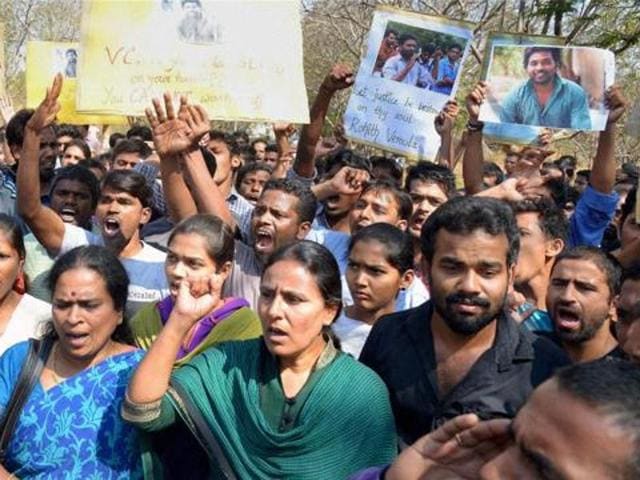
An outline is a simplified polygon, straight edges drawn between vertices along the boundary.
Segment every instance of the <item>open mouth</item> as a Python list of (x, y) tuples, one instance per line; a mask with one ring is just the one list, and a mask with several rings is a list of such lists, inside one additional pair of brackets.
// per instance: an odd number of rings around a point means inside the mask
[(274, 341), (283, 340), (288, 336), (285, 330), (272, 326), (268, 328), (266, 333), (270, 340)]
[(85, 333), (64, 333), (68, 344), (74, 348), (78, 348), (83, 346), (89, 338), (89, 335)]
[(581, 325), (581, 321), (579, 313), (574, 310), (567, 307), (559, 307), (556, 309), (555, 322), (558, 328), (562, 330), (575, 330), (579, 329)]
[(273, 234), (270, 230), (264, 229), (257, 229), (255, 236), (255, 242), (254, 244), (256, 248), (261, 251), (272, 249), (274, 241), (273, 238)]
[(113, 237), (119, 234), (120, 230), (120, 225), (119, 220), (113, 217), (107, 217), (103, 223), (103, 230), (104, 234), (108, 237)]
[(62, 219), (64, 223), (71, 223), (75, 222), (75, 216), (77, 213), (75, 209), (69, 208), (64, 208), (60, 210), (59, 215)]

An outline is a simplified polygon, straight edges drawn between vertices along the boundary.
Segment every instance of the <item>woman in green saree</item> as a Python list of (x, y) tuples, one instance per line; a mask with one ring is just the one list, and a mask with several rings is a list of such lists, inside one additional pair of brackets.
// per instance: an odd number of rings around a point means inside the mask
[(174, 309), (167, 323), (132, 377), (123, 408), (123, 417), (145, 431), (162, 430), (182, 418), (209, 454), (211, 478), (272, 479), (342, 479), (364, 467), (389, 463), (396, 453), (396, 442), (388, 392), (375, 373), (349, 356), (337, 350), (327, 332), (340, 311), (341, 290), (338, 266), (330, 252), (315, 242), (303, 241), (277, 251), (266, 264), (261, 283), (259, 310), (265, 336), (258, 339), (223, 343), (207, 350), (172, 373), (172, 365), (184, 337), (196, 320), (216, 299), (212, 291), (217, 280), (214, 273), (210, 278), (181, 284)]

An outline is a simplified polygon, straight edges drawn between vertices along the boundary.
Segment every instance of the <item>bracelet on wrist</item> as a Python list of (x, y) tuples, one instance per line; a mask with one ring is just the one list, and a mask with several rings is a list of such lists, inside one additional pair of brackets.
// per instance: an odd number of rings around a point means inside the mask
[(469, 120), (466, 127), (468, 131), (473, 132), (477, 132), (482, 131), (484, 126), (484, 122), (479, 121), (475, 120)]

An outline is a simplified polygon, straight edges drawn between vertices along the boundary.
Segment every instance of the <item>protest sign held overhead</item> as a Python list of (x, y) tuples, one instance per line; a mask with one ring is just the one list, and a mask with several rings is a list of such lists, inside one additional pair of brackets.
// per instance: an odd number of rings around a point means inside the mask
[(102, 0), (91, 0), (83, 3), (80, 67), (82, 75), (79, 80), (78, 103), (81, 111), (140, 115), (151, 100), (167, 90), (176, 96), (187, 95), (192, 102), (202, 104), (212, 118), (231, 120), (276, 120), (301, 123), (308, 122), (308, 109), (302, 62), (302, 37), (297, 1), (268, 2), (258, 1), (214, 1), (142, 0), (134, 2), (117, 2)]
[(480, 113), (480, 120), (493, 122), (559, 129), (586, 130), (604, 130), (609, 112), (605, 105), (605, 91), (614, 83), (615, 61), (613, 53), (605, 50), (583, 47), (559, 47), (542, 44), (520, 45), (492, 45), (486, 79), (488, 86), (488, 101), (483, 104)]
[(57, 116), (60, 122), (72, 124), (127, 124), (127, 119), (123, 116), (91, 114), (82, 114), (77, 112), (76, 105), (76, 93), (78, 74), (78, 68), (79, 44), (68, 42), (50, 42), (32, 41), (27, 44), (27, 65), (26, 80), (27, 108), (37, 108), (51, 83), (51, 78), (57, 73), (62, 73), (64, 80), (60, 98), (61, 109)]
[(462, 65), (469, 49), (473, 24), (385, 8), (381, 8), (375, 12), (367, 44), (367, 54), (362, 60), (344, 118), (346, 135), (352, 140), (386, 149), (416, 159), (432, 159), (438, 150), (440, 140), (433, 126), (434, 119), (448, 99), (455, 96)]

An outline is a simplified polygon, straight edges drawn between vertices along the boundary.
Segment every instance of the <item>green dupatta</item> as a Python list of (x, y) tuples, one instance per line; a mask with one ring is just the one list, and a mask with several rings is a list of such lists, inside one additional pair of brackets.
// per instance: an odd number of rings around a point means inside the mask
[[(184, 403), (188, 402), (200, 411), (207, 425), (215, 436), (235, 474), (241, 479), (343, 479), (363, 468), (390, 463), (396, 454), (396, 441), (394, 424), (387, 388), (374, 372), (347, 355), (338, 355), (315, 385), (302, 409), (296, 427), (281, 434), (270, 427), (260, 409), (259, 378), (262, 338), (240, 342), (228, 342), (206, 351), (173, 373), (171, 383), (177, 385), (187, 398), (180, 398), (174, 389), (163, 398), (162, 410), (174, 408), (190, 424)], [(213, 460), (213, 471), (218, 471)]]

